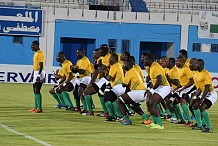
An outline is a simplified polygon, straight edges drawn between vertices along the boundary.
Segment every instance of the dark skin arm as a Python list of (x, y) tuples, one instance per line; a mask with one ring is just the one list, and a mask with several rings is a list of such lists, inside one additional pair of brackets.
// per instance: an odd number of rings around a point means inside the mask
[[(39, 66), (40, 66), (38, 73), (39, 74), (41, 74), (43, 66), (43, 62), (39, 62)], [(40, 81), (40, 77), (37, 77), (36, 80), (38, 83)]]
[(168, 82), (171, 84), (178, 86), (180, 85), (179, 79), (171, 79), (169, 75), (166, 75)]
[(115, 77), (113, 77), (109, 75), (110, 76), (108, 76), (105, 78), (109, 81), (114, 81)]
[(205, 99), (208, 93), (210, 88), (210, 84), (206, 84), (205, 87), (205, 89), (201, 98), (200, 101), (201, 102)]
[(91, 84), (94, 83), (96, 78), (97, 78), (99, 71), (97, 70), (95, 70), (92, 75), (91, 81), (90, 82), (88, 86), (89, 86), (93, 85)]
[(182, 90), (181, 88), (179, 92), (181, 92), (185, 89), (193, 85), (194, 83), (194, 79), (192, 78), (190, 78), (188, 83), (184, 86), (183, 85)]
[(153, 86), (153, 89), (155, 89), (159, 87), (162, 81), (162, 77), (163, 76), (160, 75), (156, 76), (156, 78), (157, 80)]
[(77, 68), (79, 67), (75, 66), (72, 65), (71, 67), (71, 71), (74, 73), (85, 74), (86, 71), (83, 69), (79, 69)]

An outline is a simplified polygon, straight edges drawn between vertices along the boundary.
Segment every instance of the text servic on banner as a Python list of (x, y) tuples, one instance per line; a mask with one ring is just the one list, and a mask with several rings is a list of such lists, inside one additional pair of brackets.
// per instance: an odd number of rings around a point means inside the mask
[(218, 39), (218, 12), (208, 11), (201, 11), (199, 14), (199, 21), (198, 32), (198, 36), (199, 38), (203, 38)]
[(0, 34), (9, 35), (22, 35), (37, 36), (41, 36), (42, 30), (42, 10), (40, 9), (33, 9), (15, 8), (4, 8), (0, 7)]

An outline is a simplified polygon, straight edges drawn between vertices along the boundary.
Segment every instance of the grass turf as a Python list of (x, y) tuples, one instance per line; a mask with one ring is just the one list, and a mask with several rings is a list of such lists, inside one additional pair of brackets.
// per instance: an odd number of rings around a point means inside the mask
[[(209, 113), (214, 131), (214, 133), (203, 133), (200, 131), (191, 130), (191, 128), (180, 125), (172, 124), (164, 120), (163, 123), (165, 130), (159, 130), (147, 128), (145, 125), (139, 124), (142, 120), (140, 116), (137, 115), (129, 118), (133, 121), (133, 125), (120, 125), (116, 122), (106, 122), (104, 117), (90, 116), (81, 116), (79, 113), (66, 111), (62, 109), (53, 108), (56, 103), (48, 91), (53, 85), (43, 85), (42, 91), (43, 101), (43, 113), (37, 114), (29, 113), (26, 111), (33, 106), (33, 99), (32, 84), (18, 84), (0, 83), (0, 125), (4, 124), (17, 131), (34, 137), (52, 145), (60, 145), (65, 146), (74, 145), (78, 146), (109, 145), (129, 145), (127, 146), (136, 145), (138, 146), (143, 145), (153, 146), (158, 145), (164, 146), (165, 145), (182, 145), (203, 146), (208, 145), (213, 146), (217, 145), (218, 141), (217, 137), (218, 121), (217, 119), (218, 115), (218, 106), (216, 103), (209, 111)], [(21, 145), (33, 146), (42, 145), (34, 141), (7, 131), (4, 128), (0, 127), (0, 145), (8, 146)], [(96, 106), (95, 113), (99, 113), (101, 110), (100, 102), (96, 94), (93, 98)], [(72, 101), (74, 102), (72, 93), (70, 93)], [(145, 102), (142, 107), (145, 109)]]

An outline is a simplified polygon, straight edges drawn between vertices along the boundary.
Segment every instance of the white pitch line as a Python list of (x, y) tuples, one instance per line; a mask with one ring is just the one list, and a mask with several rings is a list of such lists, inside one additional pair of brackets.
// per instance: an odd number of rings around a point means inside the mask
[(19, 135), (23, 136), (27, 138), (35, 141), (36, 142), (41, 144), (45, 146), (53, 146), (49, 144), (36, 138), (32, 136), (28, 135), (18, 132), (7, 126), (6, 125), (0, 124), (2, 128), (3, 128), (8, 131), (16, 134)]

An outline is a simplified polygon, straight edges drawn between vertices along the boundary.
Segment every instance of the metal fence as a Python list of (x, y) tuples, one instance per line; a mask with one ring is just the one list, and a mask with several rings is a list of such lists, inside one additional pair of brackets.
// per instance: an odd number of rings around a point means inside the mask
[(111, 11), (110, 6), (116, 6), (120, 8), (112, 11), (114, 11), (131, 12), (136, 13), (136, 19), (137, 17), (137, 13), (141, 11), (132, 8), (138, 8), (142, 7), (146, 7), (146, 11), (143, 12), (148, 13), (149, 13), (149, 17), (151, 13), (162, 13), (164, 14), (164, 18), (162, 19), (165, 19), (165, 14), (167, 13), (177, 13), (177, 21), (179, 18), (179, 14), (190, 14), (191, 16), (200, 14), (198, 12), (203, 10), (210, 11), (218, 11), (218, 0), (144, 0), (144, 4), (143, 5), (136, 2), (139, 0), (0, 0), (0, 6), (7, 6), (12, 7), (16, 6), (27, 7), (53, 7), (54, 9), (54, 15), (55, 13), (55, 9), (58, 8), (67, 8), (69, 13), (70, 8), (71, 9), (90, 9), (91, 4), (93, 6), (92, 9), (96, 11), (96, 13), (98, 12), (100, 7), (105, 6), (106, 6), (105, 12), (106, 11)]

